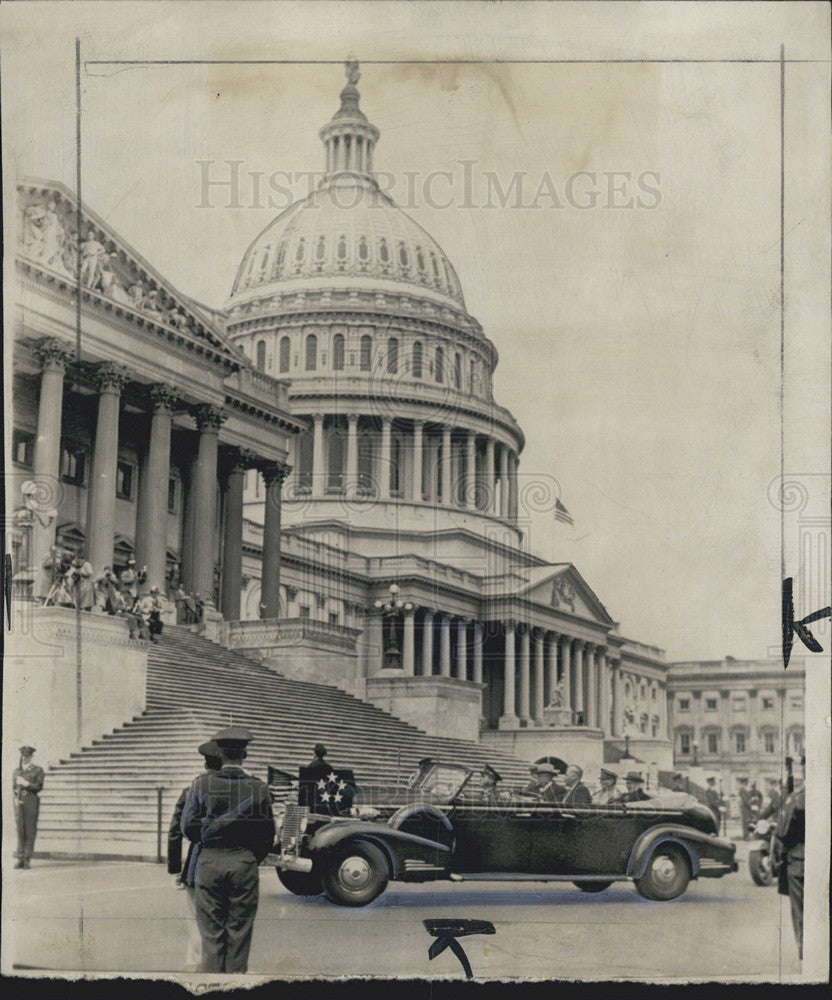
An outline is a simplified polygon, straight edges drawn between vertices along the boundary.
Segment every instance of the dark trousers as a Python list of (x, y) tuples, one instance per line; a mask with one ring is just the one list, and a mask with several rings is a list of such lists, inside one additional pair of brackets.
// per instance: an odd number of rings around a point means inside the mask
[(255, 916), (258, 905), (259, 876), (257, 863), (250, 850), (243, 848), (222, 849), (202, 847), (196, 867), (194, 900), (198, 925), (202, 942), (202, 972), (246, 972)]
[(17, 830), (17, 855), (18, 859), (29, 861), (32, 856), (37, 829), (39, 806), (39, 796), (35, 793), (29, 792), (23, 794), (22, 799), (15, 807), (15, 814)]
[(792, 922), (800, 959), (802, 960), (803, 930), (804, 867), (804, 857), (795, 858), (789, 857), (787, 861), (787, 870), (788, 892), (791, 905)]

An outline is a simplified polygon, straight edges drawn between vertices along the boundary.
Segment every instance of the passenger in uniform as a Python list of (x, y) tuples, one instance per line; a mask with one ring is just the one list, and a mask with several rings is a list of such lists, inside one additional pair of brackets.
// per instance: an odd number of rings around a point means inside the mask
[[(801, 784), (785, 801), (779, 818), (777, 834), (781, 858), (778, 880), (778, 892), (782, 895), (788, 895), (790, 899), (793, 925), (799, 956), (802, 962), (803, 942), (803, 912), (805, 845), (805, 786)], [(802, 763), (805, 768), (805, 756)]]
[(29, 869), (36, 836), (39, 810), (39, 794), (43, 787), (44, 775), (43, 769), (33, 763), (35, 748), (27, 745), (20, 748), (19, 766), (13, 772), (13, 792), (17, 833), (17, 869)]
[(630, 771), (625, 778), (626, 792), (617, 798), (617, 802), (622, 803), (642, 801), (648, 801), (652, 797), (643, 789), (644, 779), (638, 772)]
[(598, 803), (606, 805), (611, 804), (618, 798), (619, 792), (617, 786), (617, 774), (608, 769), (601, 767), (599, 779), (601, 788), (595, 797), (594, 801)]
[(181, 821), (181, 831), (195, 846), (188, 874), (193, 873), (195, 906), (202, 943), (201, 972), (246, 972), (255, 916), (258, 905), (259, 876), (258, 866), (272, 848), (275, 837), (275, 825), (268, 785), (247, 773), (241, 768), (252, 734), (242, 727), (232, 726), (217, 733), (213, 738), (218, 747), (222, 766), (219, 771), (197, 776), (188, 791)]
[[(175, 882), (176, 888), (185, 892), (189, 931), (185, 965), (182, 971), (199, 972), (201, 961), (201, 939), (195, 913), (193, 879), (189, 872), (195, 844), (191, 843), (183, 866), (182, 859), (182, 842), (181, 819), (189, 789), (187, 786), (180, 795), (175, 806), (169, 829), (167, 855), (168, 873), (176, 876)], [(216, 772), (221, 768), (222, 763), (219, 757), (219, 748), (212, 740), (198, 746), (198, 753), (204, 756), (205, 771)]]

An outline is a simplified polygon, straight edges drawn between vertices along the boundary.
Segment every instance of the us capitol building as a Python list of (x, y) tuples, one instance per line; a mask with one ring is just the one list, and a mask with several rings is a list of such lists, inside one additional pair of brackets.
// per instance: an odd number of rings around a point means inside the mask
[(431, 733), (465, 736), (532, 760), (549, 753), (593, 768), (627, 750), (647, 766), (670, 766), (663, 651), (625, 638), (573, 564), (548, 562), (523, 548), (522, 520), (539, 507), (550, 510), (554, 529), (567, 512), (519, 470), (525, 435), (510, 412), (492, 398), (497, 351), (467, 307), (457, 274), (440, 246), (380, 189), (372, 173), (379, 132), (360, 109), (356, 65), (351, 64), (339, 108), (321, 131), (326, 173), (317, 190), (279, 214), (247, 248), (224, 309), (207, 308), (176, 289), (86, 205), (62, 184), (30, 179), (19, 186), (18, 296), (14, 323), (13, 544), (18, 594), (32, 591), (51, 543), (85, 553), (96, 573), (133, 556), (163, 590), (175, 576), (205, 603), (199, 628), (209, 637), (293, 677), (337, 686)]

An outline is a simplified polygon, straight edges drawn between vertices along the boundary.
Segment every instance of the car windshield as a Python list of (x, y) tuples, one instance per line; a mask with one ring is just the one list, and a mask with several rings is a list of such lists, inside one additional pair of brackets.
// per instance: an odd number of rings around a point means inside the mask
[(464, 767), (451, 765), (434, 765), (424, 770), (412, 787), (421, 794), (430, 795), (435, 801), (450, 801), (459, 791), (470, 773), (469, 769)]

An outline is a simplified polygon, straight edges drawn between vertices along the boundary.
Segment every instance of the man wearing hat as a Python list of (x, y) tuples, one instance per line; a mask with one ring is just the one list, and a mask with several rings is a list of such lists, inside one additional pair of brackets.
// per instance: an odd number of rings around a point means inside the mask
[[(201, 939), (195, 916), (193, 878), (189, 874), (195, 844), (190, 843), (184, 866), (182, 862), (182, 844), (181, 819), (189, 789), (187, 786), (180, 795), (175, 806), (169, 829), (167, 855), (168, 873), (176, 876), (176, 888), (185, 890), (189, 932), (185, 966), (182, 971), (199, 972), (201, 961)], [(219, 748), (212, 740), (199, 745), (198, 751), (204, 758), (205, 771), (214, 772), (219, 771), (222, 763), (219, 757)]]
[(17, 869), (29, 869), (37, 831), (39, 807), (39, 794), (43, 786), (44, 776), (43, 769), (31, 762), (36, 749), (28, 745), (20, 748), (20, 761), (12, 776), (17, 832)]
[(188, 872), (194, 883), (194, 899), (202, 945), (201, 972), (246, 972), (255, 916), (258, 904), (259, 876), (258, 867), (272, 848), (275, 836), (275, 825), (268, 785), (241, 769), (247, 746), (254, 736), (243, 727), (231, 726), (213, 736), (221, 763), (219, 771), (201, 775), (194, 779), (187, 794), (180, 826), (182, 832), (195, 846)]
[(608, 769), (601, 767), (599, 779), (601, 788), (594, 801), (607, 805), (613, 803), (619, 795), (617, 784), (618, 777), (616, 773)]
[(616, 800), (622, 803), (630, 802), (646, 801), (652, 798), (644, 789), (644, 779), (638, 772), (630, 771), (625, 777), (625, 783), (627, 791)]

